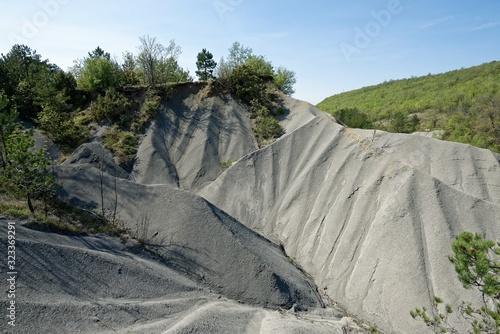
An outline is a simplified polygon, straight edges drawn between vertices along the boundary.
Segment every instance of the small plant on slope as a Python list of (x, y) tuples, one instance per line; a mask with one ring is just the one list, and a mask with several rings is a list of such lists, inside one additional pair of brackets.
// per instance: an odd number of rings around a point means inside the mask
[[(467, 290), (475, 286), (481, 293), (483, 298), (483, 306), (478, 308), (467, 302), (463, 302), (457, 309), (471, 327), (470, 334), (489, 333), (500, 334), (500, 244), (491, 240), (484, 240), (480, 234), (468, 232), (463, 232), (456, 237), (452, 244), (453, 255), (449, 255), (449, 259), (453, 264), (459, 280)], [(445, 312), (439, 312), (438, 307), (443, 301), (439, 298), (434, 296), (433, 307), (434, 316), (428, 316), (426, 307), (409, 312), (414, 319), (421, 319), (432, 330), (436, 333), (459, 333), (447, 321), (448, 315), (452, 313), (452, 308), (449, 304), (445, 306)]]

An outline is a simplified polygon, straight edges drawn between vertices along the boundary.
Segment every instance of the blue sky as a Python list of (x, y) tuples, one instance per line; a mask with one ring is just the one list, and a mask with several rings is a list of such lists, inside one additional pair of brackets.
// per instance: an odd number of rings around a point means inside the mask
[(183, 50), (178, 62), (194, 76), (196, 55), (203, 47), (212, 52), (217, 60), (225, 54), (233, 42), (238, 41), (245, 46), (252, 48), (255, 54), (264, 55), (276, 66), (282, 65), (296, 72), (297, 80), (295, 97), (315, 104), (330, 95), (390, 80), (441, 72), (472, 66), (500, 59), (500, 0), (467, 1), (463, 0), (362, 0), (358, 1), (228, 0), (145, 0), (141, 1), (119, 0), (36, 0), (14, 1), (2, 0), (0, 18), (0, 52), (6, 54), (15, 43), (26, 44), (65, 70), (78, 58), (83, 58), (90, 51), (99, 46), (120, 60), (124, 51), (137, 52), (139, 37), (148, 34), (166, 46), (172, 38)]

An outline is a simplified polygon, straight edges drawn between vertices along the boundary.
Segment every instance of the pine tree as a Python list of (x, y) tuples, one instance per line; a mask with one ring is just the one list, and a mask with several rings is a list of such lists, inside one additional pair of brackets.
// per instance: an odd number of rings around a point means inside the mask
[[(465, 289), (477, 288), (482, 295), (483, 303), (482, 307), (475, 307), (471, 303), (463, 301), (457, 309), (471, 327), (470, 333), (476, 334), (487, 333), (496, 334), (500, 333), (500, 243), (489, 240), (484, 240), (479, 233), (463, 232), (450, 244), (454, 254), (449, 256), (449, 260), (453, 264), (459, 280)], [(424, 307), (413, 310), (409, 314), (415, 319), (420, 319), (432, 330), (436, 333), (458, 333), (458, 330), (448, 323), (448, 316), (453, 312), (452, 305), (446, 305), (444, 312), (439, 308), (443, 301), (440, 297), (434, 297), (431, 311)]]
[(213, 55), (204, 48), (197, 56), (197, 60), (196, 64), (198, 69), (196, 73), (200, 80), (206, 80), (215, 78), (214, 73), (215, 68), (217, 64), (213, 59)]
[(3, 110), (7, 104), (7, 100), (4, 95), (0, 92), (0, 132), (1, 144), (0, 155), (1, 159), (0, 174), (0, 189), (13, 196), (20, 196), (26, 199), (29, 210), (34, 213), (33, 199), (37, 197), (41, 197), (45, 198), (53, 193), (55, 188), (54, 176), (46, 168), (51, 164), (44, 149), (34, 150), (33, 130), (24, 130), (18, 125), (14, 123), (17, 113), (12, 110), (7, 111)]

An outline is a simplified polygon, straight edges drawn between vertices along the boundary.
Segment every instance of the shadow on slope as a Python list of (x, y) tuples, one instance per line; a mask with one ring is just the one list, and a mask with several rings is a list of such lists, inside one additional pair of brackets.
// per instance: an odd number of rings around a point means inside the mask
[(222, 171), (220, 162), (235, 161), (258, 148), (247, 113), (247, 108), (239, 103), (229, 95), (224, 93), (209, 85), (191, 84), (176, 90), (175, 95), (166, 102), (162, 104), (159, 112), (148, 129), (142, 142), (138, 149), (137, 160), (132, 173), (132, 178), (137, 182), (145, 184), (168, 184), (188, 190), (196, 190), (217, 178)]
[[(139, 333), (143, 334), (170, 333), (256, 333), (269, 332), (281, 334), (296, 333), (342, 333), (349, 328), (349, 333), (367, 333), (349, 319), (327, 309), (318, 309), (313, 312), (274, 311), (241, 304), (224, 298), (208, 291), (185, 275), (157, 262), (155, 255), (129, 252), (137, 246), (131, 241), (122, 242), (118, 239), (104, 236), (84, 237), (70, 237), (26, 229), (23, 223), (16, 221), (16, 327), (10, 327), (5, 320), (0, 323), (0, 332), (5, 333)], [(7, 222), (0, 219), (0, 247), (7, 249)], [(1, 261), (0, 266), (1, 272), (7, 272), (6, 261)]]

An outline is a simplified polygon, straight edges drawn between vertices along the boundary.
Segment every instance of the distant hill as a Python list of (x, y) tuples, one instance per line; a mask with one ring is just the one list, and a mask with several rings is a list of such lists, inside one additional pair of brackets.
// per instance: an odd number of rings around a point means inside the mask
[(442, 139), (470, 144), (500, 152), (500, 62), (495, 61), (474, 67), (451, 71), (446, 73), (399, 80), (394, 80), (329, 97), (318, 104), (319, 108), (335, 115), (348, 126), (363, 128), (377, 127), (388, 131), (399, 132), (429, 131), (437, 129), (445, 130)]

